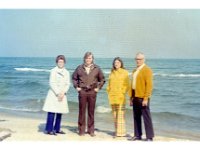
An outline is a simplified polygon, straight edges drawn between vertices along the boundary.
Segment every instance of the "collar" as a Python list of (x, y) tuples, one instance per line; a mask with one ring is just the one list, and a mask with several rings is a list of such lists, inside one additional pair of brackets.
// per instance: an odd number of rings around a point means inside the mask
[(114, 72), (122, 72), (123, 70), (123, 68), (118, 68), (120, 69), (115, 70), (117, 69), (114, 69)]
[(145, 65), (146, 64), (142, 64), (141, 66), (136, 68), (136, 70), (141, 70)]
[(56, 69), (56, 72), (63, 74), (63, 73), (65, 69), (63, 66), (63, 68), (59, 68), (57, 65), (55, 69)]
[(145, 63), (139, 67), (134, 69), (133, 72), (133, 73), (137, 71), (140, 71), (146, 64)]
[(88, 68), (93, 69), (97, 66), (94, 64), (89, 65), (91, 66), (86, 66), (85, 64), (82, 64), (82, 67), (83, 69)]

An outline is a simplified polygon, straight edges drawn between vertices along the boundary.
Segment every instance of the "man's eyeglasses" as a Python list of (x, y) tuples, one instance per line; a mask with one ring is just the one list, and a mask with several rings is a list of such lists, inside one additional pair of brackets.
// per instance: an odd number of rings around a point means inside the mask
[(135, 58), (135, 60), (143, 60), (145, 58)]

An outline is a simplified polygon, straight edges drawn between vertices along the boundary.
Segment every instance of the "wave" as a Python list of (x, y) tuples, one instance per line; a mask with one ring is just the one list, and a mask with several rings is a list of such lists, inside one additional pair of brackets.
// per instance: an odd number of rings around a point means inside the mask
[[(166, 77), (170, 77), (185, 78), (200, 78), (200, 74), (187, 74), (181, 73), (175, 74), (159, 73), (154, 73), (154, 76)], [(46, 69), (30, 68), (13, 68), (17, 71), (26, 72), (50, 72), (51, 70)], [(105, 69), (105, 70), (103, 69), (104, 74), (107, 75), (111, 73), (111, 70)], [(74, 70), (70, 69), (68, 69), (71, 74), (72, 72), (73, 74)], [(129, 75), (131, 75), (131, 72), (129, 72)]]
[(41, 112), (41, 110), (36, 109), (22, 108), (14, 108), (8, 107), (0, 106), (0, 109), (9, 110), (16, 111), (29, 112), (36, 112), (34, 113), (38, 112)]
[(111, 108), (106, 107), (102, 106), (97, 106), (96, 111), (98, 113), (107, 113), (111, 112)]
[[(186, 118), (194, 122), (195, 121), (199, 119), (199, 117), (197, 116), (193, 116), (179, 113), (175, 112), (156, 112), (152, 111), (152, 113), (155, 117), (156, 116), (160, 118), (163, 118), (167, 120), (170, 119), (184, 119)], [(96, 108), (96, 112), (99, 113), (109, 113), (113, 110), (111, 108), (104, 106), (97, 106)], [(126, 108), (127, 114), (131, 114), (132, 116), (132, 108), (130, 107), (128, 107)]]
[(154, 76), (168, 77), (178, 77), (182, 78), (180, 77), (185, 78), (185, 77), (188, 78), (186, 77), (199, 78), (200, 76), (200, 74), (180, 74), (182, 73), (178, 74), (170, 74), (160, 73), (162, 74), (158, 73), (155, 73)]
[(183, 106), (187, 107), (191, 106), (192, 107), (200, 107), (200, 103), (198, 102), (191, 103), (193, 102), (190, 103), (189, 101), (188, 103), (184, 103)]
[[(31, 68), (13, 68), (17, 71), (26, 72), (49, 72), (52, 70), (45, 69)], [(102, 71), (106, 74), (110, 74), (111, 71), (109, 70), (104, 70)], [(75, 71), (72, 69), (68, 69), (69, 72), (72, 73)]]
[(155, 116), (158, 116), (159, 118), (166, 119), (166, 120), (169, 119), (177, 119), (175, 120), (179, 119), (177, 120), (182, 120), (182, 121), (186, 119), (189, 121), (197, 121), (197, 119), (199, 123), (199, 117), (197, 116), (192, 115), (188, 114), (184, 114), (175, 112), (153, 112), (151, 113)]
[(28, 89), (27, 88), (35, 89), (38, 88), (44, 88), (48, 86), (47, 84), (46, 86), (46, 84), (39, 81), (24, 81), (22, 82), (17, 82), (15, 85), (16, 87)]
[[(165, 77), (170, 77), (185, 78), (200, 78), (200, 74), (182, 74), (184, 73), (174, 74), (160, 73), (155, 73), (152, 75), (156, 76)], [(111, 73), (111, 71), (105, 70), (107, 71), (103, 70), (103, 72), (107, 75)], [(130, 75), (133, 73), (129, 72), (129, 76)]]
[(103, 73), (108, 75), (109, 73), (110, 75), (111, 71), (103, 71)]
[(43, 69), (29, 68), (13, 68), (17, 71), (27, 72), (31, 71), (34, 72), (49, 72), (51, 71), (47, 69)]

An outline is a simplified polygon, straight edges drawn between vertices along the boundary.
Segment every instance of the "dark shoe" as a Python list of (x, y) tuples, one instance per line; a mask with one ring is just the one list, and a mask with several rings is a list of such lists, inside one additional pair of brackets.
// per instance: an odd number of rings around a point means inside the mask
[(55, 133), (59, 134), (66, 134), (66, 133), (62, 131), (59, 131)]
[(149, 138), (145, 139), (145, 141), (152, 142), (153, 140), (153, 138)]
[(140, 137), (133, 137), (127, 140), (131, 141), (141, 141), (143, 139)]
[(58, 135), (54, 132), (47, 132), (48, 135), (56, 135), (54, 136)]

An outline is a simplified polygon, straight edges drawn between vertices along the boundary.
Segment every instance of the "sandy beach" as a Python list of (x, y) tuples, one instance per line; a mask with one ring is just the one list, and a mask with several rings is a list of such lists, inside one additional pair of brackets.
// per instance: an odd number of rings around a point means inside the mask
[[(77, 133), (77, 125), (74, 123), (66, 122), (62, 121), (62, 130), (67, 134), (63, 135), (52, 136), (44, 134), (45, 120), (32, 118), (27, 118), (19, 116), (15, 116), (8, 114), (1, 114), (0, 128), (0, 132), (4, 130), (5, 131), (11, 132), (11, 136), (4, 139), (6, 141), (127, 141), (127, 138), (113, 138), (113, 132), (109, 131), (110, 130), (106, 131), (102, 129), (97, 128), (96, 132), (96, 137), (90, 137), (90, 136), (86, 134), (85, 136), (79, 136)], [(156, 136), (154, 140), (155, 141), (187, 141), (189, 140), (178, 139), (166, 137)], [(133, 134), (129, 133), (127, 133), (131, 135)]]

